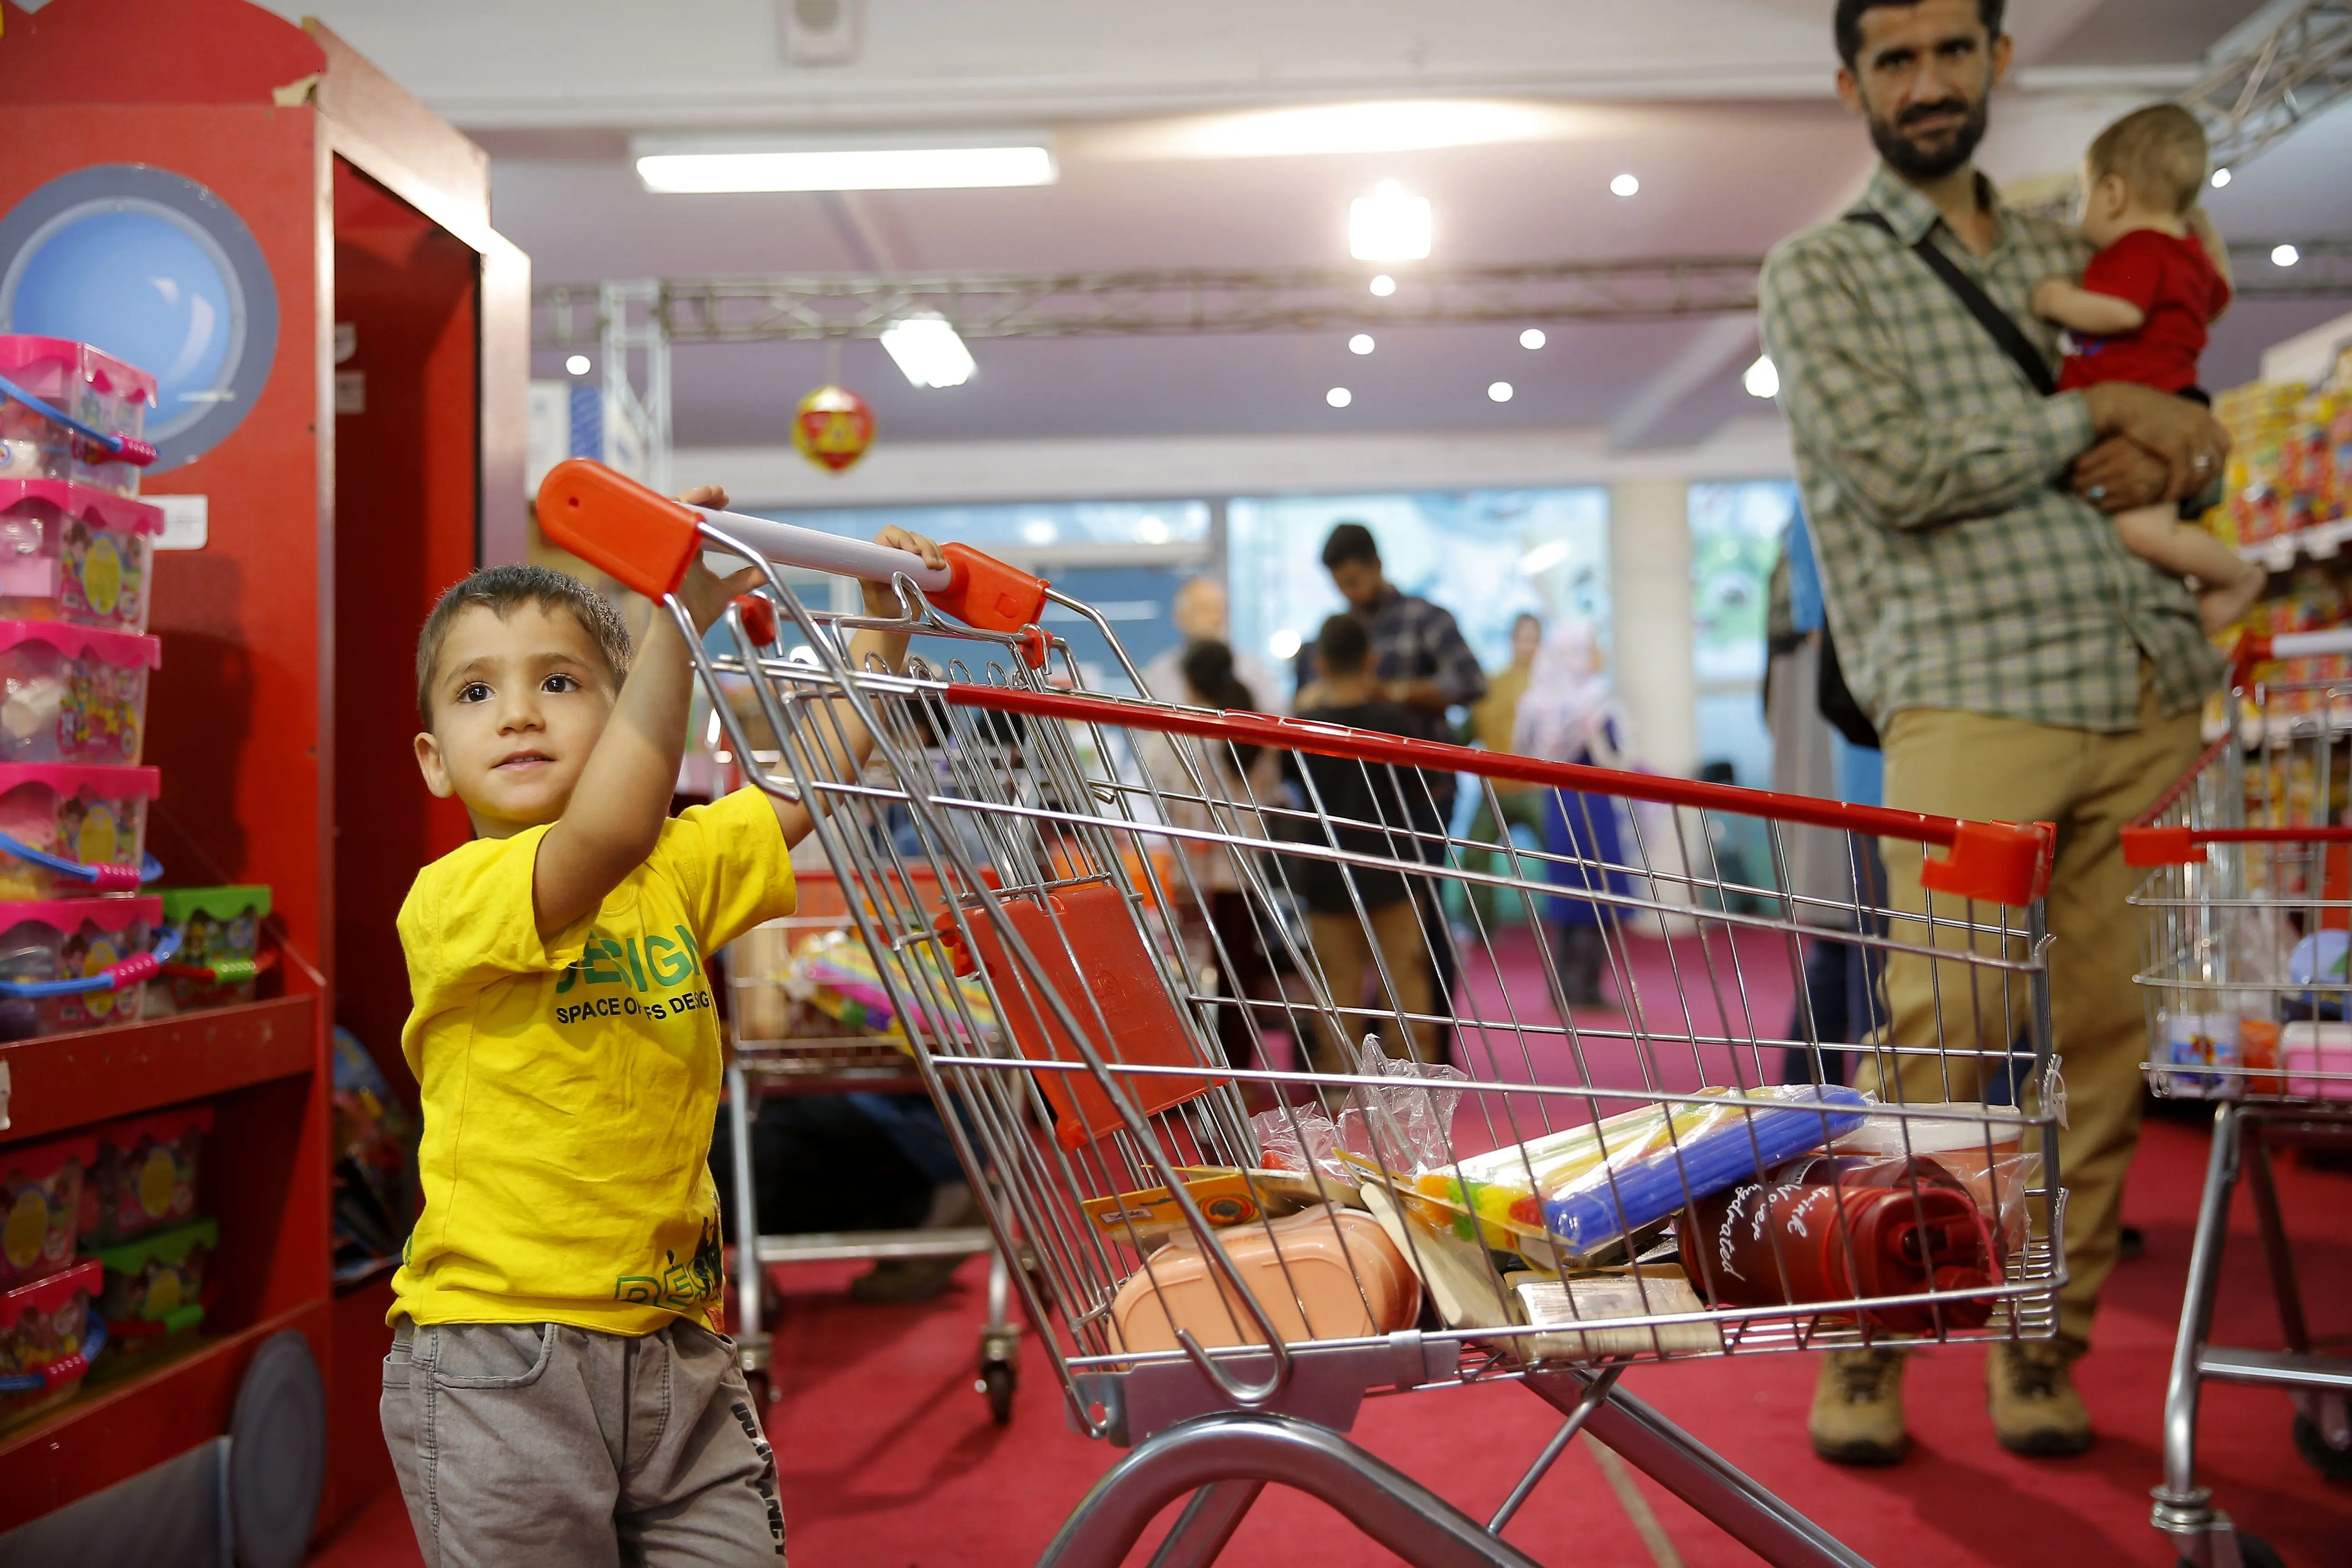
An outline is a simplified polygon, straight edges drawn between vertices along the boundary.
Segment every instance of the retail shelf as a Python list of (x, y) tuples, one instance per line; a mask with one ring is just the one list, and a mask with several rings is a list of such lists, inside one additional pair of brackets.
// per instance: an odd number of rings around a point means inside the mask
[(23, 1427), (0, 1435), (0, 1533), (104, 1488), (226, 1433), (247, 1365), (261, 1342), (289, 1327), (304, 1332), (323, 1362), (329, 1305), (322, 1298), (236, 1332), (208, 1338), (157, 1365), (82, 1391), (73, 1401)]
[(2274, 572), (2289, 571), (2299, 558), (2321, 561), (2336, 558), (2352, 541), (2352, 519), (2341, 519), (2294, 531), (2239, 547), (2239, 554)]
[(116, 1027), (37, 1037), (0, 1046), (0, 1086), (5, 1086), (7, 1126), (0, 1133), (3, 1143), (310, 1072), (318, 1051), (314, 997), (300, 995), (187, 1014)]

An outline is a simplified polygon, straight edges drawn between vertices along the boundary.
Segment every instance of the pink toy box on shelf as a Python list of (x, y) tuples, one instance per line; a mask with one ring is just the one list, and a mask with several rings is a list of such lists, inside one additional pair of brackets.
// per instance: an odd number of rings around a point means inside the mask
[(83, 1189), (81, 1228), (85, 1244), (106, 1247), (158, 1227), (190, 1220), (195, 1214), (201, 1147), (215, 1124), (211, 1106), (198, 1104), (112, 1122), (97, 1130), (98, 1154)]
[(0, 1292), (66, 1269), (74, 1264), (84, 1182), (98, 1155), (96, 1136), (82, 1134), (0, 1149)]
[(141, 468), (154, 460), (155, 449), (142, 439), (144, 418), (156, 401), (156, 378), (87, 345), (57, 338), (0, 334), (0, 478), (68, 480), (125, 495), (136, 493)]
[(110, 1024), (137, 1022), (141, 1016), (144, 984), (171, 953), (151, 952), (151, 936), (162, 912), (161, 900), (151, 895), (0, 903), (0, 1042)]
[(132, 891), (162, 869), (145, 861), (144, 847), (148, 808), (160, 791), (159, 773), (153, 767), (110, 767), (51, 764), (0, 763), (0, 902), (77, 898), (95, 893)]
[(0, 1427), (5, 1427), (72, 1397), (105, 1342), (105, 1329), (93, 1305), (102, 1288), (105, 1268), (99, 1261), (90, 1260), (31, 1283), (0, 1293)]
[(130, 633), (144, 631), (149, 613), (148, 588), (154, 542), (164, 528), (163, 510), (155, 505), (59, 480), (12, 479), (0, 472), (0, 620), (62, 621)]
[(162, 639), (58, 622), (0, 622), (0, 762), (129, 765), (140, 762), (150, 671), (160, 663)]

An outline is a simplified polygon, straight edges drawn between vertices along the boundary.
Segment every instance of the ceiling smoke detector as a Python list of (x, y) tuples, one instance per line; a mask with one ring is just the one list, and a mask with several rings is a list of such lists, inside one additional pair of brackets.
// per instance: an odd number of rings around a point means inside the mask
[(859, 51), (862, 0), (776, 0), (783, 54), (789, 65), (817, 67), (845, 65), (855, 60)]

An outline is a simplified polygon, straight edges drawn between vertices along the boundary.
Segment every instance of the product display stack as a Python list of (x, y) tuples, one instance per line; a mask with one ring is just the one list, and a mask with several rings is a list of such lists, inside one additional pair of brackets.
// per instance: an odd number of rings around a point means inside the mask
[[(154, 377), (83, 343), (20, 334), (0, 337), (0, 1042), (140, 1021), (144, 1016), (252, 999), (268, 888), (147, 889), (163, 870), (146, 848), (149, 814), (160, 793), (159, 770), (141, 763), (150, 675), (161, 663), (161, 638), (148, 634), (152, 552), (164, 523), (161, 509), (137, 498), (141, 470), (156, 457), (142, 432), (156, 396)], [(0, 1149), (0, 1426), (10, 1425), (70, 1397), (94, 1363), (132, 1363), (202, 1321), (216, 1225), (197, 1213), (198, 1154), (215, 1113), (199, 1103)]]

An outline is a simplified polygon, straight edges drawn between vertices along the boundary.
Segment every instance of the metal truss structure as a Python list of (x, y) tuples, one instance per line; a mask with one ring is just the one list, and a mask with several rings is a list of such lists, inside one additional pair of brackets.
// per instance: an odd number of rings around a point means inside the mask
[(2178, 100), (2207, 121), (2212, 164), (2218, 168), (2240, 165), (2304, 121), (2352, 93), (2352, 5), (2341, 0), (2304, 0), (2266, 33), (2221, 60)]
[[(656, 325), (671, 344), (875, 338), (891, 322), (919, 312), (937, 312), (967, 339), (1239, 333), (1488, 322), (1518, 325), (1585, 321), (1643, 321), (1754, 311), (1759, 258), (1681, 258), (1425, 271), (1398, 276), (1393, 294), (1374, 296), (1365, 270), (1179, 270), (1049, 275), (783, 276), (543, 288), (538, 291), (534, 341), (541, 348), (601, 345), (607, 363), (616, 363), (615, 329), (635, 347)], [(2242, 298), (2352, 296), (2352, 239), (2298, 241), (2301, 261), (2288, 268), (2271, 263), (2272, 240), (2241, 242), (2231, 247)]]

